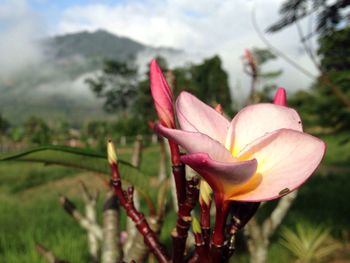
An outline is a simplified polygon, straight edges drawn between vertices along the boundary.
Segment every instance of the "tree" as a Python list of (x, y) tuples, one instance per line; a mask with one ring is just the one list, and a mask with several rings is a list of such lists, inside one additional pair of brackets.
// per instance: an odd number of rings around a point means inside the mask
[(10, 126), (10, 123), (3, 117), (1, 113), (0, 114), (0, 135), (4, 135), (6, 133)]
[(110, 113), (115, 112), (124, 112), (130, 109), (133, 104), (134, 100), (137, 90), (137, 70), (126, 63), (112, 60), (107, 60), (109, 61), (105, 61), (103, 68), (102, 73), (94, 78), (89, 78), (85, 81), (93, 92), (95, 93), (97, 97), (104, 99), (104, 107), (105, 111)]
[(276, 87), (275, 85), (266, 83), (263, 87), (261, 91), (256, 91), (256, 86), (259, 81), (265, 81), (277, 77), (282, 74), (282, 70), (278, 70), (266, 72), (262, 70), (263, 65), (272, 60), (278, 58), (268, 49), (263, 49), (254, 47), (252, 50), (246, 49), (244, 54), (243, 59), (244, 72), (251, 77), (251, 83), (250, 92), (247, 100), (247, 104), (256, 103), (263, 101), (271, 101), (271, 93)]
[[(268, 29), (269, 32), (276, 32), (290, 25), (295, 24), (299, 35), (299, 39), (306, 53), (319, 71), (321, 75), (320, 80), (327, 86), (340, 102), (346, 106), (350, 111), (350, 99), (341, 90), (337, 85), (331, 81), (327, 73), (327, 71), (322, 68), (322, 64), (318, 62), (311, 43), (310, 38), (314, 36), (317, 36), (321, 38), (327, 34), (332, 33), (346, 27), (348, 24), (348, 18), (349, 11), (347, 7), (350, 3), (348, 0), (329, 1), (323, 0), (294, 0), (292, 1), (286, 1), (281, 7), (280, 11), (282, 18)], [(315, 78), (313, 74), (302, 66), (297, 63), (292, 59), (290, 59), (287, 55), (271, 45), (258, 28), (255, 18), (253, 16), (253, 22), (262, 40), (280, 56), (282, 57), (290, 64), (309, 77)], [(308, 32), (306, 34), (300, 25), (300, 20), (307, 17), (309, 20)], [(316, 27), (313, 27), (312, 22), (314, 15), (315, 12), (317, 17)]]
[(203, 63), (182, 68), (177, 68), (171, 71), (173, 75), (173, 86), (175, 97), (182, 91), (185, 90), (190, 92), (197, 96), (200, 99), (210, 105), (214, 106), (219, 103), (227, 113), (232, 113), (232, 103), (227, 73), (223, 69), (221, 60), (218, 55), (211, 58), (205, 59)]
[(350, 11), (346, 8), (350, 5), (350, 1), (346, 0), (326, 1), (328, 0), (288, 0), (281, 5), (279, 13), (280, 13), (281, 17), (280, 19), (268, 28), (268, 32), (276, 32), (281, 30), (288, 26), (296, 23), (302, 19), (312, 14), (316, 14), (316, 19), (317, 23), (314, 31), (308, 33), (307, 37), (311, 37), (316, 34), (320, 34), (322, 35), (337, 30), (342, 23), (347, 22)]
[(43, 119), (33, 116), (31, 117), (25, 121), (24, 126), (24, 136), (28, 138), (31, 143), (40, 144), (46, 144), (50, 143), (51, 139), (51, 134), (50, 129)]
[(323, 80), (324, 74), (327, 74), (327, 78), (335, 85), (347, 99), (350, 99), (350, 49), (350, 28), (345, 28), (340, 30), (329, 33), (320, 38), (319, 43), (320, 44), (318, 52), (321, 59), (321, 65), (325, 72), (323, 72), (312, 86), (310, 91), (298, 92), (291, 98), (290, 103), (298, 107), (306, 120), (313, 125), (319, 125), (334, 132), (338, 131), (350, 129), (350, 109), (345, 105), (339, 103), (339, 99)]
[(228, 83), (228, 77), (226, 72), (222, 68), (222, 64), (221, 60), (218, 56), (214, 56), (214, 57), (207, 59), (206, 58), (202, 64), (192, 66), (190, 70), (194, 94), (200, 99), (205, 102), (211, 105), (215, 103), (220, 103), (226, 112), (231, 112), (232, 100), (231, 101), (230, 89)]

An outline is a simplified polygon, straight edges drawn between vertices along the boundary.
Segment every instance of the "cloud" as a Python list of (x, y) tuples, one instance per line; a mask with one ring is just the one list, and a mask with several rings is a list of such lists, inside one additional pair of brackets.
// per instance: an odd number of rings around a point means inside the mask
[[(178, 0), (158, 1), (154, 0), (138, 1), (134, 0), (116, 4), (96, 4), (72, 6), (63, 13), (62, 18), (58, 26), (57, 32), (61, 33), (74, 32), (82, 30), (94, 30), (103, 28), (118, 35), (126, 36), (148, 45), (159, 46), (168, 46), (181, 49), (193, 54), (198, 54), (203, 57), (215, 54), (219, 54), (223, 60), (224, 66), (229, 73), (231, 86), (236, 86), (237, 82), (241, 82), (241, 86), (248, 87), (249, 79), (243, 74), (240, 59), (245, 47), (265, 47), (255, 32), (251, 21), (252, 9), (255, 5), (259, 27), (263, 30), (269, 25), (277, 20), (279, 7), (284, 0), (266, 0), (262, 1), (236, 0), (224, 0), (220, 1), (212, 0), (194, 1)], [(304, 55), (299, 55), (300, 46), (295, 28), (289, 28), (280, 33), (268, 36), (271, 42), (281, 50), (297, 60), (297, 62), (315, 71)], [(307, 77), (279, 59), (273, 66), (284, 70), (283, 76), (279, 79), (288, 89), (292, 90), (309, 87), (310, 81)], [(246, 94), (247, 90), (240, 93)]]
[(5, 2), (0, 5), (0, 34), (1, 38), (0, 45), (0, 50), (1, 58), (0, 62), (1, 74), (5, 76), (25, 67), (37, 62), (41, 59), (41, 52), (38, 43), (38, 39), (41, 35), (41, 32), (37, 15), (32, 11), (30, 9), (26, 2), (21, 0), (5, 0)]
[[(57, 28), (57, 33), (75, 32), (82, 30), (94, 30), (102, 28), (119, 35), (126, 36), (148, 45), (157, 46), (167, 46), (182, 49), (189, 53), (202, 57), (218, 54), (223, 60), (224, 68), (228, 71), (233, 92), (237, 94), (235, 87), (238, 83), (243, 87), (249, 87), (249, 78), (243, 74), (240, 58), (244, 48), (259, 47), (266, 47), (259, 38), (252, 24), (252, 8), (255, 8), (257, 23), (262, 31), (278, 19), (278, 9), (284, 0), (224, 0), (220, 1), (212, 0), (195, 1), (177, 0), (158, 1), (154, 0), (141, 1), (133, 0), (115, 4), (100, 4), (78, 5), (72, 6), (64, 11)], [(270, 42), (293, 59), (299, 64), (316, 74), (315, 69), (304, 53), (300, 53), (300, 46), (296, 29), (292, 27), (284, 30), (280, 33), (268, 35)], [(271, 62), (269, 67), (276, 69), (282, 69), (284, 73), (276, 82), (291, 91), (310, 86), (311, 80), (279, 58), (276, 62)], [(244, 89), (240, 94), (246, 94), (248, 89)]]

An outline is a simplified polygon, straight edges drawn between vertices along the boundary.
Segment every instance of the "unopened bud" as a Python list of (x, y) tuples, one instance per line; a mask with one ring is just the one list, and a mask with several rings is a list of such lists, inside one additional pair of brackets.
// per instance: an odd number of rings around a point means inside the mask
[(199, 222), (195, 216), (192, 216), (192, 230), (194, 234), (198, 234), (199, 233), (200, 235), (201, 231), (201, 227)]
[(208, 183), (203, 179), (201, 179), (200, 184), (200, 189), (199, 200), (202, 206), (203, 202), (204, 202), (205, 205), (209, 206), (212, 199), (211, 195), (212, 191), (212, 190)]
[(110, 164), (117, 163), (118, 160), (117, 157), (116, 151), (113, 143), (112, 140), (109, 140), (107, 145), (107, 149), (108, 161)]
[(275, 95), (273, 102), (274, 104), (283, 106), (287, 106), (287, 102), (286, 91), (283, 87), (279, 87), (276, 92)]

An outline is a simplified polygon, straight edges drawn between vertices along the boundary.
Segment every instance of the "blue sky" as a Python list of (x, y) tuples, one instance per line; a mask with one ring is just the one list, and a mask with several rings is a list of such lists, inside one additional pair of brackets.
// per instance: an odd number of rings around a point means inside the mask
[[(217, 54), (221, 57), (225, 68), (228, 71), (232, 87), (238, 83), (242, 86), (248, 85), (247, 77), (242, 73), (241, 57), (245, 48), (258, 47), (264, 47), (251, 22), (252, 10), (256, 9), (256, 15), (261, 31), (278, 19), (278, 8), (284, 0), (203, 0), (199, 1), (179, 0), (122, 0), (118, 1), (106, 0), (99, 1), (87, 0), (0, 0), (0, 48), (0, 52), (8, 57), (5, 60), (8, 65), (19, 59), (14, 59), (18, 54), (18, 49), (22, 50), (23, 56), (20, 61), (36, 58), (42, 53), (34, 44), (38, 39), (59, 34), (73, 33), (84, 30), (92, 31), (103, 29), (115, 34), (131, 38), (144, 44), (154, 46), (166, 46), (181, 49), (199, 58), (207, 57)], [(312, 70), (312, 66), (304, 54), (300, 52), (301, 48), (295, 28), (290, 28), (280, 33), (268, 36), (269, 41), (300, 63)], [(281, 60), (269, 64), (270, 69), (282, 68), (285, 72), (278, 81), (280, 85), (292, 90), (306, 87), (311, 81)]]

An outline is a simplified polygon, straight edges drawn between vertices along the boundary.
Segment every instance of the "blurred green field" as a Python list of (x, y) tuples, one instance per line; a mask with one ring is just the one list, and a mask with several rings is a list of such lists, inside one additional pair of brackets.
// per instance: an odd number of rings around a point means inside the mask
[[(56, 166), (30, 163), (8, 162), (0, 164), (0, 263), (27, 263), (46, 262), (40, 258), (35, 250), (35, 242), (39, 242), (50, 248), (58, 257), (68, 260), (72, 263), (88, 262), (87, 241), (85, 232), (66, 213), (60, 206), (57, 200), (59, 193), (63, 193), (76, 202), (82, 212), (83, 206), (78, 185), (79, 180), (84, 181), (89, 187), (103, 191), (104, 187), (99, 177), (95, 174), (75, 169)], [(293, 226), (297, 222), (305, 222), (316, 225), (323, 225), (332, 229), (332, 234), (338, 239), (343, 241), (350, 234), (350, 204), (347, 200), (349, 196), (350, 182), (349, 162), (350, 158), (350, 142), (344, 143), (345, 136), (324, 136), (329, 146), (323, 165), (318, 174), (314, 175), (300, 190), (296, 200), (282, 225)], [(145, 149), (143, 155), (141, 169), (146, 176), (154, 176), (158, 175), (159, 155), (156, 145)], [(292, 258), (288, 251), (278, 244), (278, 233), (274, 236), (270, 250), (268, 262), (291, 262)], [(169, 234), (174, 225), (175, 220), (174, 213), (172, 212), (166, 216), (161, 238), (164, 242), (169, 244)], [(239, 243), (237, 254), (231, 262), (248, 262), (245, 246)], [(119, 159), (130, 160), (131, 154), (131, 148), (119, 150)], [(260, 217), (264, 216), (277, 202), (269, 202), (260, 213)], [(102, 211), (103, 194), (100, 195), (98, 206), (100, 216)], [(151, 193), (154, 198), (157, 191), (155, 186), (155, 191)]]

